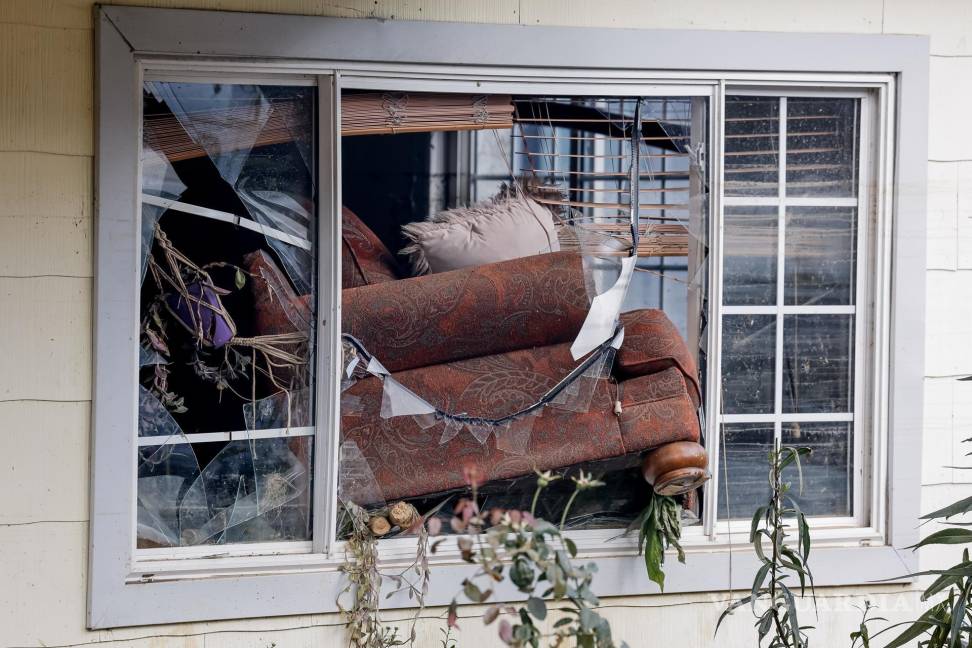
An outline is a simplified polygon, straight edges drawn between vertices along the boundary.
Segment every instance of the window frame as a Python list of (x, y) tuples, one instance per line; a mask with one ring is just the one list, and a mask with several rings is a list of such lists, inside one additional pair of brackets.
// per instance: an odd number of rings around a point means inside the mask
[[(680, 88), (711, 88), (709, 144), (721, 170), (722, 106), (726, 92), (739, 88), (808, 92), (817, 87), (869, 89), (879, 97), (880, 187), (869, 199), (878, 218), (878, 265), (889, 290), (875, 297), (874, 382), (888, 399), (868, 406), (874, 434), (870, 527), (831, 527), (815, 541), (815, 575), (818, 586), (863, 583), (916, 569), (918, 556), (901, 548), (916, 541), (919, 507), (924, 311), (924, 224), (927, 141), (928, 39), (923, 37), (592, 29), (531, 27), (529, 40), (520, 26), (390, 22), (206, 11), (105, 7), (98, 9), (96, 309), (88, 628), (157, 623), (331, 612), (341, 585), (342, 544), (324, 542), (333, 535), (333, 515), (315, 514), (311, 553), (294, 553), (290, 547), (200, 547), (181, 560), (135, 553), (133, 528), (135, 491), (132, 381), (137, 282), (123, 270), (137, 262), (141, 83), (143, 71), (202, 79), (287, 72), (319, 81), (319, 214), (340, 209), (340, 87), (501, 92), (525, 83), (548, 92), (575, 92), (579, 84), (596, 85), (598, 93), (643, 91), (677, 94)], [(747, 587), (746, 573), (755, 563), (749, 552), (729, 552), (744, 539), (733, 528), (717, 529), (713, 518), (705, 542), (696, 542), (694, 527), (687, 529), (688, 564), (667, 564), (669, 592), (705, 591)], [(604, 543), (604, 532), (577, 532), (582, 554), (599, 560), (601, 595), (630, 595), (657, 592), (639, 566), (632, 542)], [(340, 255), (319, 247), (320, 320), (317, 376), (328, 377), (331, 360), (340, 356), (340, 331), (325, 325), (340, 319)], [(435, 573), (427, 604), (446, 604), (473, 569), (446, 551), (433, 559)], [(314, 502), (333, 501), (337, 476), (335, 443), (325, 442), (323, 460), (315, 462)], [(340, 427), (336, 391), (318, 381), (318, 440)], [(382, 560), (395, 565), (415, 549), (413, 539), (383, 541)], [(340, 241), (340, 219), (332, 219), (320, 240)], [(721, 171), (709, 208), (721, 215)], [(711, 299), (721, 306), (721, 284), (713, 280), (710, 267)], [(386, 601), (388, 608), (415, 605), (402, 594)], [(498, 600), (516, 600), (520, 595), (512, 587), (498, 590)], [(617, 63), (652, 60), (653, 70)], [(424, 44), (434, 41), (442, 45), (432, 53)]]

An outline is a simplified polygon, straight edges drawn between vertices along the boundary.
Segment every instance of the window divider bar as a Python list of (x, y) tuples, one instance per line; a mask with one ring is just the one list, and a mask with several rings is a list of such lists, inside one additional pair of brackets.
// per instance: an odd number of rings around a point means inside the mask
[(724, 206), (741, 206), (745, 207), (754, 206), (779, 206), (781, 203), (785, 206), (834, 207), (859, 207), (860, 197), (801, 197), (770, 196), (758, 197), (732, 196), (723, 198)]
[(722, 305), (723, 314), (742, 315), (746, 314), (753, 315), (767, 315), (776, 314), (780, 311), (785, 315), (839, 314), (848, 315), (856, 314), (857, 310), (856, 305), (799, 305), (793, 304), (780, 307), (773, 305)]
[(823, 412), (819, 413), (783, 413), (777, 414), (773, 413), (759, 414), (724, 414), (719, 417), (719, 422), (728, 424), (741, 423), (773, 423), (778, 421), (784, 423), (794, 422), (799, 423), (822, 422), (851, 422), (855, 420), (855, 414), (851, 412), (842, 413), (838, 412)]
[(202, 433), (196, 433), (150, 436), (139, 436), (137, 442), (138, 447), (149, 447), (169, 445), (188, 444), (249, 440), (287, 438), (313, 436), (315, 432), (315, 427), (302, 427), (276, 428), (252, 430), (239, 430), (222, 432)]

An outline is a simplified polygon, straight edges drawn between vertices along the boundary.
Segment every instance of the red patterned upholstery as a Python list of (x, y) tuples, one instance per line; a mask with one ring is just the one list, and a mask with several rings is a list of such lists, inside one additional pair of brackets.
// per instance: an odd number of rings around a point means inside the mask
[(503, 262), (351, 289), (343, 291), (343, 330), (361, 340), (368, 349), (379, 349), (375, 353), (390, 372), (573, 340), (584, 321), (589, 305), (580, 255), (563, 252), (517, 259)]
[[(568, 350), (587, 313), (589, 302), (580, 256), (568, 252), (547, 254), (450, 272), (398, 280), (387, 250), (350, 211), (345, 210), (343, 330), (362, 341), (401, 383), (442, 411), (497, 418), (532, 404), (576, 366)], [(589, 407), (547, 406), (538, 417), (496, 431), (482, 444), (466, 430), (440, 444), (447, 423), (441, 420), (426, 428), (410, 416), (381, 419), (382, 382), (372, 375), (357, 381), (342, 394), (341, 439), (358, 444), (386, 499), (425, 495), (463, 486), (463, 469), (476, 466), (489, 481), (647, 450), (675, 441), (699, 441), (699, 389), (694, 360), (670, 320), (659, 310), (641, 310), (621, 316), (626, 333), (613, 370), (617, 382), (586, 379), (593, 391)], [(287, 301), (302, 302), (292, 291), (286, 299), (258, 303), (257, 324), (275, 332), (295, 319)], [(248, 256), (249, 270), (260, 277), (270, 276), (271, 258), (263, 254)], [(614, 399), (622, 401), (622, 414), (614, 415)], [(497, 448), (497, 436), (510, 441)]]
[[(342, 410), (342, 439), (358, 444), (387, 500), (427, 494), (464, 486), (463, 469), (476, 466), (488, 480), (516, 477), (536, 469), (546, 470), (647, 449), (675, 440), (698, 441), (698, 418), (681, 373), (675, 368), (625, 381), (622, 385), (623, 412), (620, 419), (613, 414), (615, 387), (604, 380), (596, 380), (590, 406), (584, 413), (548, 406), (532, 422), (526, 453), (507, 452), (498, 448), (495, 433), (482, 445), (466, 430), (440, 445), (445, 423), (441, 421), (425, 430), (410, 416), (381, 419), (382, 383), (373, 376), (357, 382), (345, 392)], [(398, 381), (444, 411), (499, 417), (533, 403), (575, 366), (566, 343), (431, 366), (393, 374)], [(515, 428), (508, 432), (514, 435), (525, 433)]]
[(694, 358), (674, 325), (662, 311), (654, 309), (644, 309), (622, 314), (621, 322), (625, 330), (624, 344), (617, 355), (616, 371), (623, 377), (639, 376), (664, 370), (670, 367), (677, 367), (689, 382), (689, 392), (697, 407), (700, 405), (701, 392), (698, 381), (698, 372)]
[(396, 280), (400, 278), (398, 267), (392, 255), (381, 241), (351, 210), (345, 207), (342, 211), (342, 288), (346, 289)]

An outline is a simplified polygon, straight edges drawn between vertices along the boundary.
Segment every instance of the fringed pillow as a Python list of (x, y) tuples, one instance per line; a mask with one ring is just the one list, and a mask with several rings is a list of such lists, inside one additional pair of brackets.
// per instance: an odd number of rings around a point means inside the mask
[(414, 222), (403, 226), (402, 233), (408, 244), (399, 252), (408, 257), (414, 275), (436, 273), (556, 251), (560, 249), (552, 213), (530, 198), (514, 195), (497, 197), (491, 200), (468, 207), (442, 211), (426, 221)]

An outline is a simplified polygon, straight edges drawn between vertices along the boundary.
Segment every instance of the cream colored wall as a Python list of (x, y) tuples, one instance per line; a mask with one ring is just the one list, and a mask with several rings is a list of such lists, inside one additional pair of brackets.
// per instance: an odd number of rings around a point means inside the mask
[[(0, 646), (57, 646), (102, 644), (173, 648), (230, 646), (289, 647), (343, 645), (341, 619), (335, 615), (181, 625), (89, 632), (84, 629), (92, 313), (93, 16), (91, 0), (0, 0)], [(972, 493), (972, 473), (941, 467), (962, 461), (958, 440), (972, 435), (972, 383), (957, 383), (955, 376), (972, 373), (972, 132), (967, 115), (972, 101), (972, 4), (965, 0), (682, 0), (337, 0), (147, 0), (128, 4), (398, 19), (619, 27), (915, 33), (932, 35), (929, 194), (928, 324), (923, 505), (927, 508)], [(619, 635), (635, 648), (648, 645), (694, 647), (713, 645), (712, 634), (725, 594), (608, 599), (604, 608)], [(853, 607), (866, 597), (881, 604), (883, 615), (902, 619), (914, 614), (915, 594), (897, 586), (823, 591), (815, 646), (842, 647), (859, 614)], [(749, 616), (739, 613), (719, 637), (720, 646), (753, 646)], [(460, 646), (499, 645), (492, 632), (470, 618), (459, 635)], [(417, 646), (438, 645), (441, 609), (426, 611)]]

